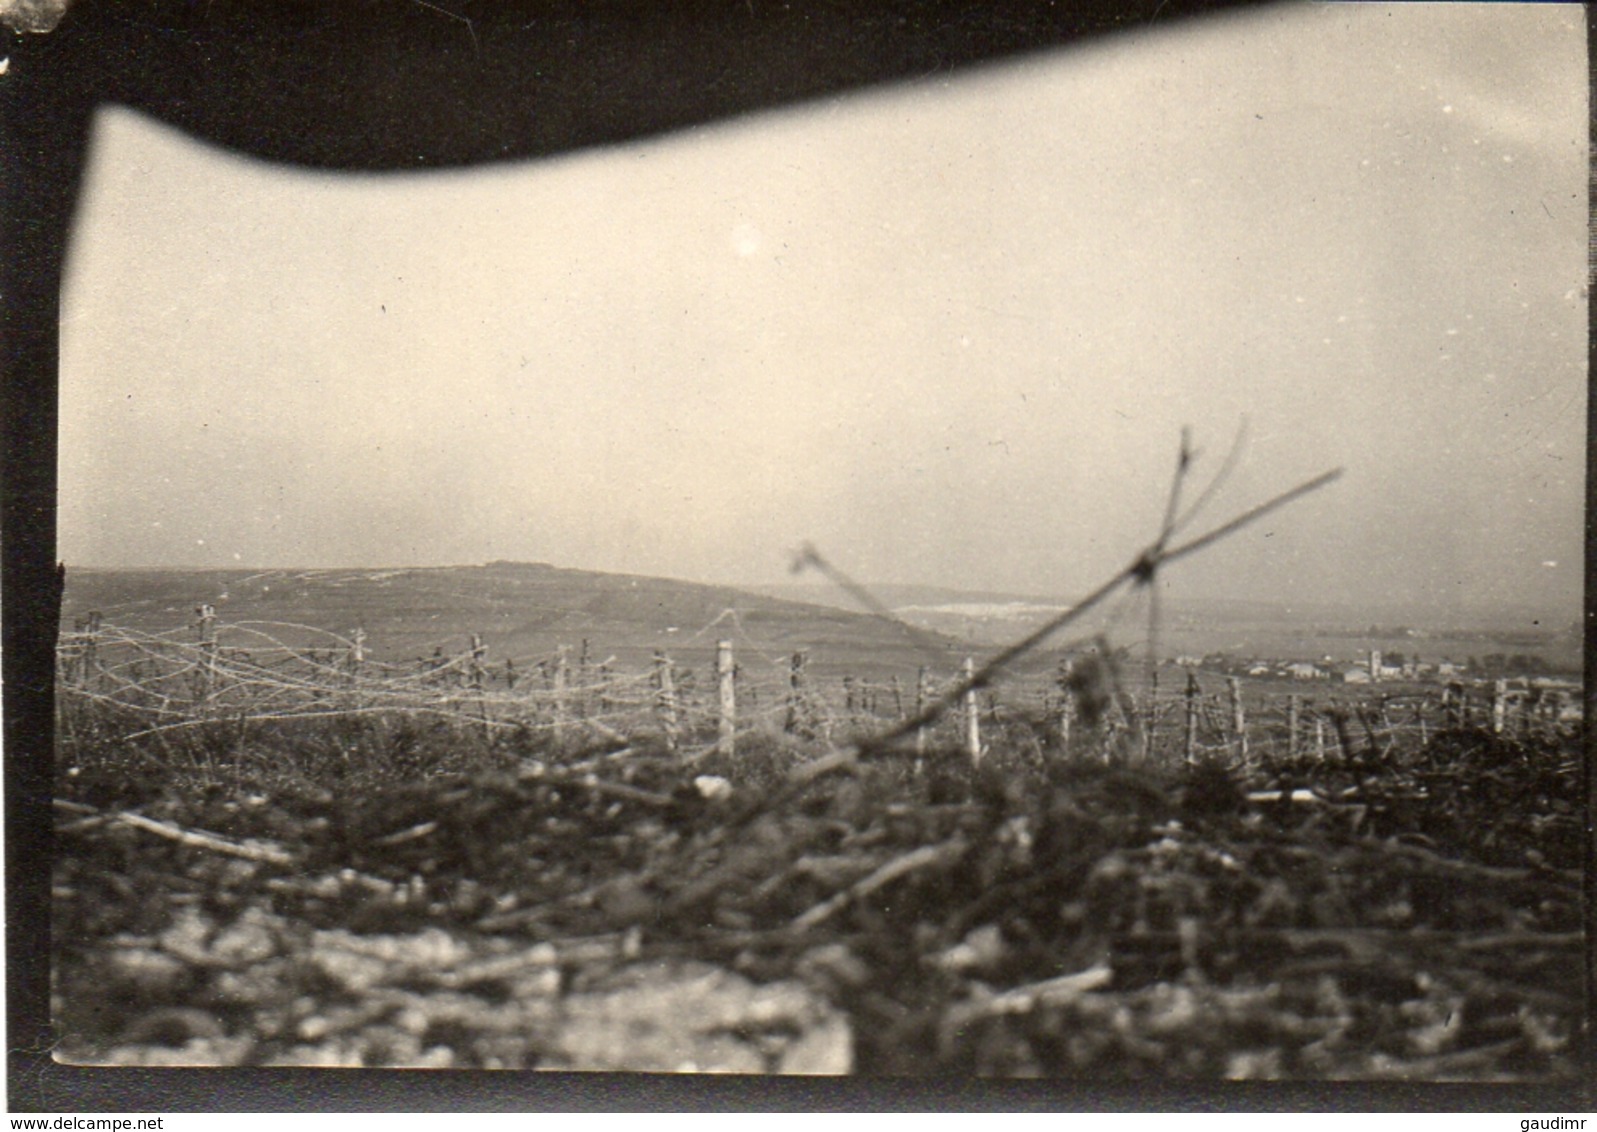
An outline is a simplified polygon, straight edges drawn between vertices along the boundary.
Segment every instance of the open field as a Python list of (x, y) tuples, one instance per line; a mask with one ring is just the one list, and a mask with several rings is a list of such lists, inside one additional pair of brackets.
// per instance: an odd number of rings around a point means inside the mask
[[(404, 572), (337, 587), (274, 579), (246, 609), (244, 575), (227, 579), (227, 611), (192, 624), (195, 575), (166, 580), (168, 587), (68, 591), (70, 617), (108, 606), (93, 630), (64, 637), (58, 691), (54, 924), (58, 1057), (91, 1064), (308, 1064), (1020, 1075), (1560, 1081), (1578, 1076), (1582, 1047), (1582, 724), (1524, 709), (1495, 719), (1485, 688), (1443, 705), (1439, 688), (1326, 686), (1237, 679), (1161, 668), (1157, 693), (1111, 653), (1048, 654), (890, 743), (872, 742), (952, 685), (962, 651), (945, 641), (917, 642), (881, 619), (703, 593), (696, 625), (673, 604), (679, 584), (637, 580), (560, 607), (583, 588), (574, 572), (493, 566), (503, 575), (473, 592), (441, 572)], [(493, 594), (508, 576), (552, 598), (540, 614)], [(381, 596), (414, 574), (439, 587), (434, 602)], [(453, 633), (483, 620), (477, 650)], [(718, 641), (736, 646), (717, 672)]]

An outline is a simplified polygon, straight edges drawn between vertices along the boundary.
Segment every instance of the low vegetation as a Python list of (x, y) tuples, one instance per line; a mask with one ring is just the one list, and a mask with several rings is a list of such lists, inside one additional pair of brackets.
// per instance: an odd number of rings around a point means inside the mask
[(543, 737), (388, 711), (257, 727), (243, 745), (227, 719), (153, 733), (103, 704), (70, 704), (75, 715), (58, 774), (55, 934), (60, 1057), (94, 1063), (439, 1065), (932, 1074), (1559, 1080), (1576, 1074), (1583, 1032), (1579, 745), (1570, 736), (1514, 740), (1479, 730), (1446, 730), (1405, 748), (1182, 766), (1179, 750), (1113, 748), (1080, 727), (1068, 751), (1022, 720), (993, 738), (979, 768), (960, 750), (883, 751), (802, 783), (824, 749), (777, 734), (742, 735), (735, 756), (670, 754), (651, 736), (556, 748)]

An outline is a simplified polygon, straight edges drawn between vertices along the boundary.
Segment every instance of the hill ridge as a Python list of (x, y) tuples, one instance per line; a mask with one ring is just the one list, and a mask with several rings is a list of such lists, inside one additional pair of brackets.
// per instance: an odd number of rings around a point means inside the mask
[[(910, 670), (929, 659), (914, 631), (888, 618), (757, 593), (734, 586), (641, 575), (592, 571), (543, 563), (500, 560), (476, 565), (356, 568), (68, 569), (62, 611), (63, 631), (91, 611), (99, 611), (107, 622), (146, 632), (169, 632), (193, 623), (198, 605), (212, 604), (221, 622), (272, 621), (292, 636), (294, 628), (343, 635), (362, 628), (373, 659), (398, 660), (461, 648), (473, 633), (480, 635), (493, 657), (532, 658), (585, 642), (622, 663), (645, 665), (657, 648), (686, 656), (713, 652), (720, 637), (740, 638), (744, 648), (778, 661), (802, 648), (821, 671)], [(930, 634), (954, 662), (958, 641)]]

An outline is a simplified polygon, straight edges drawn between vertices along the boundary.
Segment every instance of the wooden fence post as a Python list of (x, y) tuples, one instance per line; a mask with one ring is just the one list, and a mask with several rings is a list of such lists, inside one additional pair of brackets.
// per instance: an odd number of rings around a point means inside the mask
[(810, 726), (805, 674), (808, 656), (804, 650), (798, 650), (793, 653), (790, 661), (789, 690), (785, 729), (787, 733), (808, 735)]
[(1505, 729), (1507, 706), (1507, 680), (1501, 679), (1494, 680), (1491, 705), (1492, 732), (1497, 735), (1503, 734)]
[(668, 752), (676, 753), (678, 746), (679, 719), (670, 657), (663, 650), (654, 650), (654, 671), (656, 690), (656, 713), (662, 727)]
[(1324, 718), (1317, 712), (1315, 718), (1315, 754), (1317, 761), (1323, 763), (1325, 759), (1325, 745)]
[[(345, 709), (358, 713), (363, 707), (361, 692), (361, 679), (365, 658), (366, 633), (362, 627), (358, 626), (351, 631), (350, 640), (343, 662), (344, 682), (346, 686)], [(245, 725), (241, 712), (240, 723), (240, 731), (241, 737)]]
[(552, 740), (557, 750), (563, 747), (566, 734), (568, 714), (567, 696), (569, 676), (569, 646), (559, 645), (557, 651), (553, 679), (553, 705)]
[(1352, 746), (1347, 726), (1347, 711), (1334, 701), (1330, 713), (1332, 723), (1337, 739), (1341, 757), (1345, 761), (1351, 760), (1352, 754)]
[(213, 606), (207, 603), (197, 606), (199, 643), (201, 656), (200, 689), (200, 698), (209, 699), (214, 691), (216, 672), (215, 610)]
[(472, 633), (470, 639), (470, 649), (467, 673), (469, 687), (478, 694), (482, 692), (484, 685), (484, 678), (483, 659), (486, 654), (486, 648), (480, 634)]
[(1365, 731), (1370, 755), (1374, 757), (1380, 753), (1381, 748), (1375, 727), (1372, 722), (1371, 713), (1362, 702), (1356, 708), (1358, 718)]
[(1158, 660), (1150, 654), (1148, 665), (1150, 679), (1145, 701), (1146, 709), (1138, 712), (1133, 704), (1133, 725), (1141, 728), (1141, 750), (1143, 761), (1150, 761), (1153, 757), (1158, 716)]
[(586, 720), (591, 713), (592, 707), (590, 698), (592, 689), (592, 676), (589, 638), (583, 637), (581, 643), (578, 664), (575, 676), (577, 691), (576, 715), (579, 720)]
[(480, 634), (473, 633), (470, 639), (470, 656), (468, 664), (468, 678), (471, 689), (476, 698), (484, 742), (492, 743), (491, 715), (485, 690), (486, 676), (484, 661), (487, 649)]
[(890, 689), (893, 701), (894, 718), (901, 722), (906, 718), (900, 682), (898, 677), (895, 673), (891, 678)]
[(1299, 752), (1299, 742), (1301, 703), (1301, 697), (1296, 694), (1291, 694), (1288, 699), (1288, 757), (1295, 759)]
[(347, 664), (348, 678), (351, 685), (357, 684), (364, 663), (366, 634), (363, 628), (356, 626), (351, 635), (351, 640), (347, 656)]
[(99, 666), (98, 651), (99, 636), (102, 625), (102, 615), (100, 611), (90, 611), (87, 620), (87, 636), (83, 657), (83, 679), (85, 687), (98, 687)]
[(1060, 662), (1057, 674), (1056, 683), (1061, 694), (1057, 724), (1061, 751), (1068, 756), (1070, 747), (1072, 726), (1075, 714), (1076, 705), (1073, 682), (1073, 660), (1067, 656)]
[[(926, 711), (931, 698), (930, 676), (927, 667), (923, 665), (918, 669), (915, 709), (915, 718), (920, 719)], [(916, 729), (915, 736), (916, 769), (919, 773), (927, 744), (927, 728), (923, 725)]]
[(1184, 696), (1185, 704), (1185, 726), (1183, 750), (1185, 763), (1190, 766), (1196, 762), (1196, 756), (1200, 690), (1195, 674), (1189, 670)]
[[(979, 765), (982, 756), (977, 692), (974, 686), (967, 686), (963, 699), (964, 712), (965, 746), (973, 766)], [(962, 665), (962, 678), (968, 685), (975, 675), (975, 664), (973, 658), (967, 657)]]
[(722, 640), (717, 643), (716, 667), (719, 696), (719, 711), (717, 752), (729, 758), (734, 755), (736, 716), (735, 669), (732, 641)]
[(1239, 761), (1245, 762), (1248, 756), (1248, 747), (1245, 715), (1241, 692), (1240, 679), (1234, 676), (1227, 678), (1231, 712), (1232, 734), (1236, 755)]

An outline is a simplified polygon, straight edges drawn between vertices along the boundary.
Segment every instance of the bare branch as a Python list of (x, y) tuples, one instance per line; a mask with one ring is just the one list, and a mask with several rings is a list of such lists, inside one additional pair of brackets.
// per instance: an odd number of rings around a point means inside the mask
[(1308, 494), (1340, 478), (1344, 469), (1338, 468), (1327, 472), (1263, 503), (1207, 534), (1164, 552), (1160, 557), (1161, 562), (1169, 562), (1201, 549), (1291, 502)]
[(290, 865), (296, 862), (294, 856), (286, 850), (272, 843), (255, 841), (237, 842), (206, 832), (186, 830), (178, 826), (148, 818), (135, 813), (125, 812), (116, 816), (123, 823), (186, 846), (274, 865)]
[(1187, 526), (1202, 510), (1226, 482), (1239, 461), (1245, 446), (1248, 424), (1248, 419), (1244, 416), (1239, 423), (1237, 432), (1223, 462), (1214, 477), (1195, 502), (1176, 520), (1171, 529), (1172, 535)]

